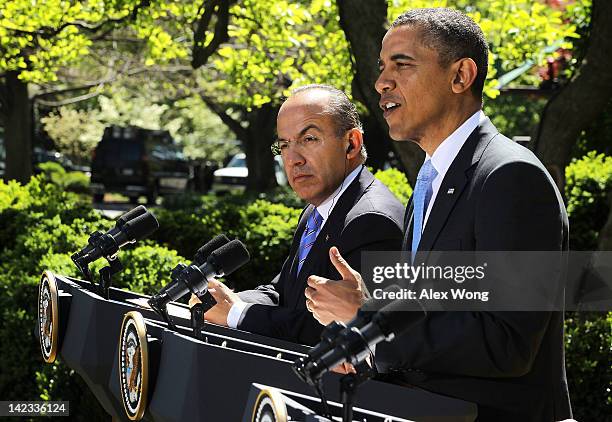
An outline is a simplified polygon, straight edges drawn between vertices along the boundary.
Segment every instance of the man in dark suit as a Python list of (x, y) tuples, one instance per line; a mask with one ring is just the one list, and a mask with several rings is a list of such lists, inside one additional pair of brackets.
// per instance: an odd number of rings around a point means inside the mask
[[(312, 85), (297, 89), (281, 107), (277, 119), (278, 139), (272, 147), (282, 156), (289, 183), (300, 198), (310, 203), (301, 214), (293, 239), (289, 255), (277, 277), (269, 284), (253, 290), (235, 293), (221, 283), (210, 283), (211, 291), (218, 303), (205, 316), (209, 321), (269, 336), (306, 344), (318, 343), (323, 326), (308, 311), (304, 295), (307, 277), (312, 274), (320, 274), (332, 278), (339, 278), (333, 253), (341, 252), (352, 266), (360, 268), (361, 250), (396, 250), (401, 246), (403, 207), (390, 191), (369, 172), (363, 164), (366, 158), (361, 127), (356, 109), (343, 92), (329, 86)], [(361, 284), (337, 282), (331, 300), (335, 319), (349, 321), (366, 298), (367, 292)]]
[[(486, 78), (488, 49), (481, 30), (469, 17), (451, 9), (414, 9), (398, 17), (384, 37), (379, 60), (380, 74), (376, 86), (392, 138), (397, 141), (411, 140), (419, 145), (426, 153), (405, 218), (403, 250), (414, 252), (415, 264), (427, 259), (428, 251), (559, 251), (568, 250), (568, 220), (560, 193), (542, 163), (528, 150), (500, 134), (481, 110), (483, 85)], [(571, 417), (563, 354), (563, 315), (558, 312), (522, 312), (433, 312), (391, 343), (379, 343), (375, 355), (377, 368), (385, 380), (475, 402), (478, 406), (478, 421), (558, 421)], [(341, 272), (349, 274), (343, 281), (360, 278), (348, 265)], [(406, 324), (417, 314), (406, 312)], [(503, 277), (512, 277), (513, 271)]]

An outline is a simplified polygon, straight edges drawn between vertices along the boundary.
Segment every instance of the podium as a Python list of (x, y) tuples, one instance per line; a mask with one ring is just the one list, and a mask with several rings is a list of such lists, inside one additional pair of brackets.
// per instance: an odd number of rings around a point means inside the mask
[[(37, 331), (44, 361), (51, 362), (58, 356), (81, 376), (105, 410), (116, 420), (185, 421), (241, 421), (253, 405), (253, 388), (268, 386), (281, 392), (284, 397), (311, 407), (318, 402), (313, 391), (294, 374), (290, 364), (308, 351), (309, 347), (207, 323), (199, 339), (194, 336), (190, 324), (190, 312), (186, 305), (175, 303), (169, 304), (169, 312), (176, 328), (172, 329), (146, 305), (147, 296), (111, 287), (108, 300), (91, 290), (91, 283), (46, 271), (41, 280), (39, 295), (39, 318)], [(355, 407), (373, 416), (364, 420), (413, 421), (473, 421), (477, 414), (476, 406), (471, 403), (417, 389), (407, 388), (372, 380), (361, 385), (355, 397)], [(146, 348), (147, 371), (138, 374), (142, 397), (137, 409), (128, 409), (130, 397), (125, 388), (127, 382), (133, 387), (136, 373), (124, 370), (123, 364), (136, 361), (134, 351), (138, 347)], [(329, 401), (340, 402), (339, 381), (342, 375), (330, 374), (324, 377), (324, 390)]]

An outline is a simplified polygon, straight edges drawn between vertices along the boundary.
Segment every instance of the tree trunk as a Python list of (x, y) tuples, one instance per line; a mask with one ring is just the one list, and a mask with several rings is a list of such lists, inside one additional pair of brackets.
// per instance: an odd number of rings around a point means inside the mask
[(378, 67), (377, 62), (383, 37), (386, 32), (385, 26), (387, 21), (387, 2), (383, 0), (337, 0), (341, 26), (349, 43), (354, 61), (353, 65), (355, 73), (353, 83), (353, 96), (362, 101), (381, 129), (375, 132), (386, 133), (386, 140), (378, 139), (377, 142), (386, 142), (391, 145), (398, 155), (406, 171), (409, 181), (414, 185), (419, 168), (422, 163), (424, 154), (418, 146), (411, 142), (394, 142), (389, 140), (388, 133), (388, 127), (379, 105), (379, 95), (374, 88), (378, 75)]
[(563, 192), (564, 182), (564, 169), (570, 163), (572, 149), (580, 134), (588, 125), (602, 113), (612, 96), (612, 54), (612, 24), (612, 2), (607, 0), (593, 0), (591, 22), (591, 29), (586, 53), (579, 68), (569, 84), (563, 87), (549, 102), (544, 110), (538, 131), (535, 152), (544, 163), (555, 179)]
[(261, 192), (273, 188), (277, 185), (275, 175), (275, 170), (274, 159), (270, 147), (276, 132), (276, 118), (279, 110), (279, 106), (269, 103), (257, 108), (253, 108), (247, 115), (248, 126), (246, 139), (243, 139), (245, 149), (248, 172), (247, 190), (254, 192)]
[(5, 140), (6, 158), (4, 179), (8, 181), (13, 179), (22, 183), (27, 183), (32, 175), (32, 165), (31, 161), (32, 149), (31, 110), (27, 84), (18, 79), (18, 72), (8, 72), (5, 76), (5, 85), (3, 90), (5, 94), (4, 103), (6, 107), (3, 113), (4, 117)]
[(374, 115), (368, 114), (363, 118), (364, 134), (364, 141), (368, 155), (366, 165), (373, 168), (375, 170), (383, 169), (386, 161), (388, 161), (390, 149), (392, 150), (391, 140), (388, 135), (388, 131), (387, 127), (382, 127)]

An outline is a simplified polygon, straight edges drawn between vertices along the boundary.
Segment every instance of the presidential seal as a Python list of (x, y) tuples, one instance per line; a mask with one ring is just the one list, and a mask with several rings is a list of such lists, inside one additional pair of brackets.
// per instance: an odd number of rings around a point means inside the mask
[(255, 402), (252, 414), (251, 422), (288, 422), (288, 412), (281, 393), (274, 389), (266, 389), (261, 390)]
[(149, 361), (145, 323), (142, 315), (136, 311), (132, 311), (125, 314), (120, 332), (119, 347), (119, 366), (120, 388), (123, 405), (127, 415), (130, 420), (140, 420), (143, 416), (147, 406), (148, 376), (148, 369)]
[(58, 303), (58, 290), (54, 274), (49, 271), (45, 271), (42, 276), (39, 286), (38, 305), (38, 326), (41, 350), (44, 361), (51, 364), (55, 361), (58, 349), (59, 314)]

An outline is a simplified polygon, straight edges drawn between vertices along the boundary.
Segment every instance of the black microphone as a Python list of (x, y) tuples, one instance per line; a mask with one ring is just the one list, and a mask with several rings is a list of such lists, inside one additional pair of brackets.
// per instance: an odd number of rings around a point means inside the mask
[[(192, 263), (199, 265), (204, 263), (212, 252), (222, 246), (230, 242), (229, 238), (224, 233), (216, 236), (196, 251)], [(201, 308), (198, 308), (198, 312), (202, 315), (218, 303), (217, 302), (208, 290), (203, 295), (198, 298), (201, 302)]]
[[(360, 325), (355, 319), (345, 328), (339, 332), (333, 340), (327, 341), (325, 347), (321, 347), (313, 358), (299, 359), (293, 364), (294, 370), (302, 380), (312, 385), (324, 374), (340, 364), (346, 362), (356, 365), (363, 361), (368, 356), (375, 345), (383, 341), (392, 341), (395, 337), (400, 335), (422, 320), (427, 314), (418, 302), (397, 299), (391, 301), (370, 316), (370, 321)], [(415, 305), (419, 307), (416, 312), (413, 307), (410, 313), (406, 312), (408, 305)], [(399, 291), (399, 286), (393, 285), (384, 291)], [(375, 299), (370, 299), (370, 303)]]
[[(115, 222), (115, 226), (106, 233), (113, 237), (120, 233), (126, 222), (127, 222), (147, 212), (147, 208), (142, 205), (138, 205), (140, 206), (134, 208), (127, 212), (121, 215)], [(95, 242), (91, 242), (97, 237), (103, 236), (100, 232), (94, 232), (91, 236), (89, 244), (80, 251), (80, 255), (85, 255), (90, 253), (94, 250), (96, 246)]]
[[(306, 356), (301, 357), (294, 362), (293, 367), (299, 377), (306, 381), (303, 376), (306, 364), (319, 359), (325, 354), (333, 349), (336, 345), (336, 341), (343, 330), (351, 329), (355, 327), (359, 328), (370, 322), (375, 312), (370, 309), (379, 309), (394, 301), (388, 298), (390, 294), (384, 294), (385, 299), (376, 299), (372, 298), (364, 303), (354, 318), (346, 324), (338, 321), (333, 321), (324, 328), (321, 335), (321, 341), (310, 349)], [(385, 293), (398, 292), (402, 289), (396, 285), (391, 285), (384, 289)]]
[(224, 234), (219, 234), (209, 241), (204, 245), (197, 250), (192, 261), (192, 264), (201, 265), (206, 261), (211, 253), (222, 246), (230, 242), (229, 238)]
[(208, 291), (208, 281), (231, 273), (248, 262), (250, 258), (249, 253), (243, 243), (236, 239), (225, 244), (213, 251), (202, 265), (198, 266), (193, 264), (189, 266), (177, 266), (171, 275), (172, 281), (155, 295), (150, 298), (148, 302), (152, 309), (160, 313), (165, 307), (168, 302), (177, 300), (188, 292), (191, 292), (199, 297)]
[(142, 208), (138, 207), (123, 215), (117, 222), (115, 227), (111, 229), (106, 233), (94, 232), (89, 239), (88, 245), (79, 252), (72, 255), (72, 259), (80, 269), (102, 257), (108, 257), (112, 259), (122, 247), (129, 243), (133, 243), (149, 235), (159, 228), (159, 224), (154, 215), (147, 211), (142, 213)]

